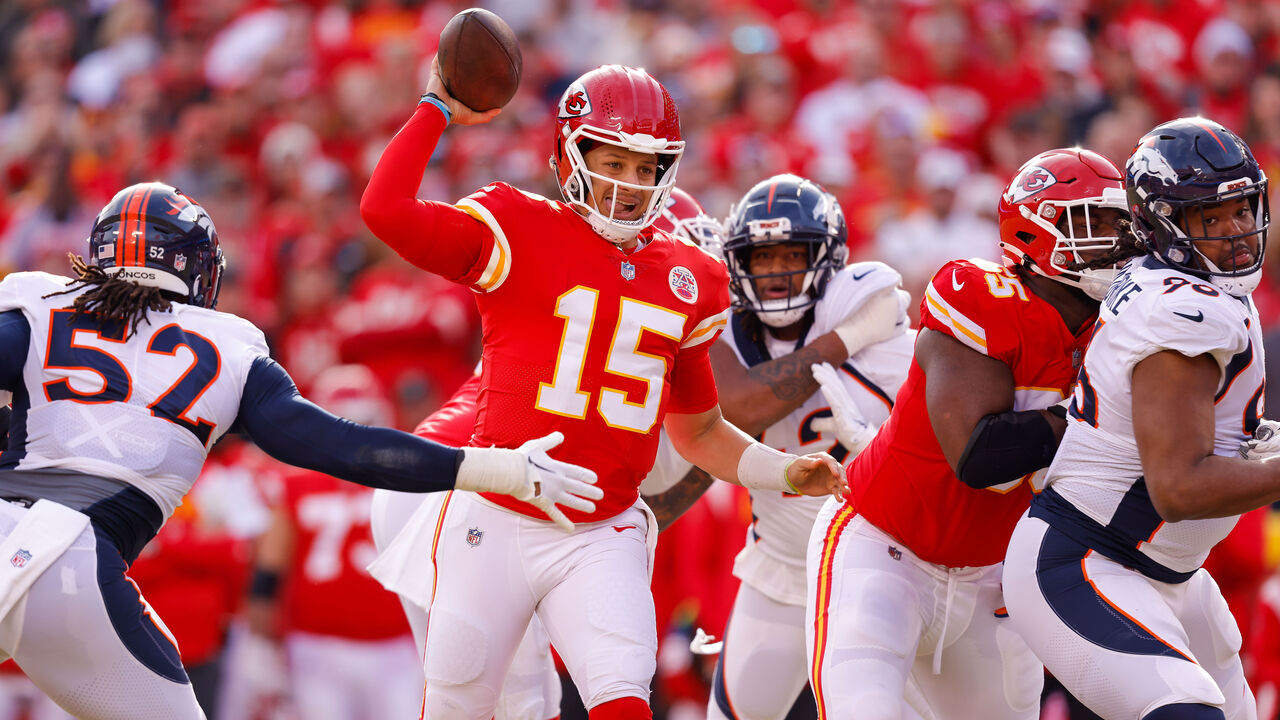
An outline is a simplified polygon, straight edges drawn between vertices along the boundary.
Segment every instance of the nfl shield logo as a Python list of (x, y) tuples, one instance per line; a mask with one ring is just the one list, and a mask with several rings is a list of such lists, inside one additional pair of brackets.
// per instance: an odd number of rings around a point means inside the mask
[(621, 264), (621, 274), (624, 279), (629, 281), (634, 279), (635, 275), (635, 266), (629, 262), (623, 261)]
[(174, 258), (174, 269), (179, 272), (184, 271), (187, 261), (185, 254), (179, 253)]
[(484, 533), (478, 528), (469, 528), (466, 540), (470, 546), (475, 547), (479, 545), (482, 539)]
[(18, 549), (11, 558), (11, 563), (14, 567), (23, 568), (32, 557), (31, 553), (23, 549)]

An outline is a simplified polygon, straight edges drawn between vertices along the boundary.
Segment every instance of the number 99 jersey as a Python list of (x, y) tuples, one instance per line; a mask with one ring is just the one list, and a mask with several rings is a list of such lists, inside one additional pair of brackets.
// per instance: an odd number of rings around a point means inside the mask
[[(638, 487), (653, 463), (665, 413), (702, 413), (714, 407), (718, 399), (706, 352), (725, 326), (729, 306), (728, 275), (722, 263), (694, 245), (658, 230), (641, 237), (649, 243), (628, 254), (596, 233), (568, 206), (497, 182), (460, 201), (457, 205), (487, 226), (472, 271), (456, 280), (480, 291), (477, 300), (483, 323), (482, 377), (474, 445), (512, 447), (558, 429), (566, 438), (550, 455), (594, 470), (605, 494), (593, 514), (565, 511), (574, 522), (608, 519), (635, 504)], [(508, 496), (485, 493), (487, 500), (532, 517), (545, 517), (541, 512)]]
[(1133, 260), (1115, 279), (1103, 303), (1091, 345), (1085, 357), (1069, 412), (1068, 428), (1047, 476), (1047, 489), (1031, 513), (1081, 536), (1080, 540), (1115, 560), (1165, 582), (1178, 581), (1201, 566), (1211, 547), (1227, 535), (1239, 516), (1164, 523), (1148, 498), (1133, 428), (1139, 422), (1163, 422), (1176, 433), (1176, 419), (1133, 418), (1131, 375), (1138, 362), (1160, 351), (1171, 350), (1187, 356), (1212, 355), (1223, 374), (1215, 399), (1215, 455), (1233, 455), (1257, 426), (1263, 403), (1264, 368), (1261, 330), (1256, 308), (1249, 297), (1235, 298), (1205, 282), (1163, 264), (1153, 256)]
[(255, 359), (269, 355), (264, 336), (254, 325), (235, 316), (177, 302), (166, 312), (151, 311), (133, 334), (125, 326), (101, 324), (91, 317), (72, 318), (71, 305), (83, 289), (64, 295), (44, 296), (65, 291), (71, 279), (45, 273), (12, 273), (0, 281), (0, 311), (21, 310), (31, 330), (23, 376), (25, 386), (15, 392), (9, 448), (0, 458), (0, 468), (20, 470), (59, 468), (123, 481), (146, 493), (169, 517), (196, 479), (212, 444), (228, 430), (238, 414), (246, 377)]

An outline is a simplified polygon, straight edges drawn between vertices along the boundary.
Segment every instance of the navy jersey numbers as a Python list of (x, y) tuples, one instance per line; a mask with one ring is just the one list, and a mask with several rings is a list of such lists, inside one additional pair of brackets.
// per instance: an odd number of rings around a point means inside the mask
[[(123, 326), (105, 326), (96, 318), (75, 314), (70, 310), (53, 310), (52, 314), (45, 367), (49, 370), (87, 370), (102, 377), (102, 387), (95, 392), (81, 392), (72, 387), (69, 379), (65, 378), (44, 383), (45, 394), (50, 401), (64, 400), (85, 403), (129, 402), (132, 392), (132, 378), (124, 363), (108, 350), (78, 343), (77, 334), (88, 333), (100, 340), (123, 345), (126, 340)], [(186, 428), (203, 444), (207, 445), (215, 426), (207, 420), (187, 417), (192, 407), (217, 378), (221, 369), (220, 354), (212, 342), (175, 324), (169, 324), (156, 331), (147, 342), (147, 352), (176, 357), (180, 347), (188, 348), (192, 357), (191, 362), (173, 383), (148, 406), (152, 415)]]

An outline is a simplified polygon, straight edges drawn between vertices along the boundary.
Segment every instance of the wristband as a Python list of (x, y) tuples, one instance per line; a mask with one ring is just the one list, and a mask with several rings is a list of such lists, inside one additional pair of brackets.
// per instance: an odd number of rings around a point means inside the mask
[(742, 454), (737, 468), (739, 484), (749, 489), (777, 491), (793, 494), (801, 494), (787, 478), (787, 469), (797, 458), (793, 455), (781, 452), (758, 442), (754, 442), (747, 447)]
[(423, 94), (420, 98), (419, 104), (428, 103), (437, 107), (444, 115), (446, 122), (446, 126), (451, 122), (452, 114), (446, 103), (440, 97), (433, 93), (429, 92)]
[(457, 468), (455, 483), (455, 489), (479, 492), (494, 492), (506, 494), (516, 494), (526, 487), (526, 457), (520, 452), (512, 449), (467, 447), (461, 450), (462, 459)]
[(249, 588), (249, 597), (267, 600), (273, 600), (279, 592), (281, 579), (279, 573), (261, 568), (254, 568)]

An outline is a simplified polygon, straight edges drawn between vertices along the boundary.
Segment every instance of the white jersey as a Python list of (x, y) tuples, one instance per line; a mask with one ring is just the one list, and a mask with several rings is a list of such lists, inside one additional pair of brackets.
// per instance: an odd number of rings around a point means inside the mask
[[(813, 522), (827, 498), (751, 490), (753, 520), (747, 531), (746, 545), (735, 560), (734, 575), (777, 602), (798, 606), (805, 605), (807, 545)], [(838, 367), (838, 374), (866, 423), (878, 426), (888, 418), (898, 390), (906, 378), (913, 354), (915, 332), (909, 330), (887, 341), (866, 348)], [(831, 410), (820, 389), (807, 399), (803, 405), (765, 430), (759, 440), (772, 448), (799, 455), (815, 452), (828, 452), (845, 464), (853, 458), (835, 438), (812, 430), (813, 419), (831, 416)], [(897, 273), (881, 263), (857, 263), (839, 271), (838, 291), (825, 293), (820, 303), (836, 298), (855, 307), (875, 293), (900, 282)], [(763, 344), (747, 336), (744, 314), (735, 314), (719, 341), (729, 345), (745, 368), (788, 354), (806, 342), (777, 341), (766, 334)], [(876, 276), (859, 283), (874, 268)]]
[(150, 311), (133, 335), (102, 331), (88, 318), (70, 322), (72, 300), (82, 292), (44, 297), (67, 289), (69, 278), (43, 273), (12, 273), (0, 281), (0, 311), (21, 310), (32, 331), (25, 367), (23, 393), (15, 393), (14, 405), (27, 407), (24, 426), (12, 428), (23, 435), (3, 457), (4, 467), (17, 470), (64, 469), (123, 481), (147, 494), (168, 517), (195, 482), (211, 445), (227, 431), (237, 416), (246, 379), (254, 360), (269, 355), (264, 336), (254, 325), (236, 316), (175, 302), (167, 312)]
[(1171, 350), (1192, 357), (1208, 353), (1216, 360), (1223, 374), (1215, 399), (1215, 455), (1235, 455), (1241, 442), (1250, 437), (1262, 410), (1264, 373), (1262, 333), (1257, 312), (1250, 298), (1233, 298), (1203, 281), (1148, 258), (1132, 261), (1113, 283), (1100, 310), (1098, 325), (1086, 354), (1071, 407), (1069, 426), (1049, 471), (1046, 483), (1052, 490), (1032, 512), (1055, 524), (1066, 522), (1090, 546), (1157, 579), (1170, 581), (1199, 569), (1211, 548), (1229, 533), (1239, 516), (1163, 523), (1147, 494), (1133, 429), (1135, 422), (1163, 422), (1176, 433), (1177, 419), (1132, 418), (1132, 371), (1139, 361), (1157, 352)]

